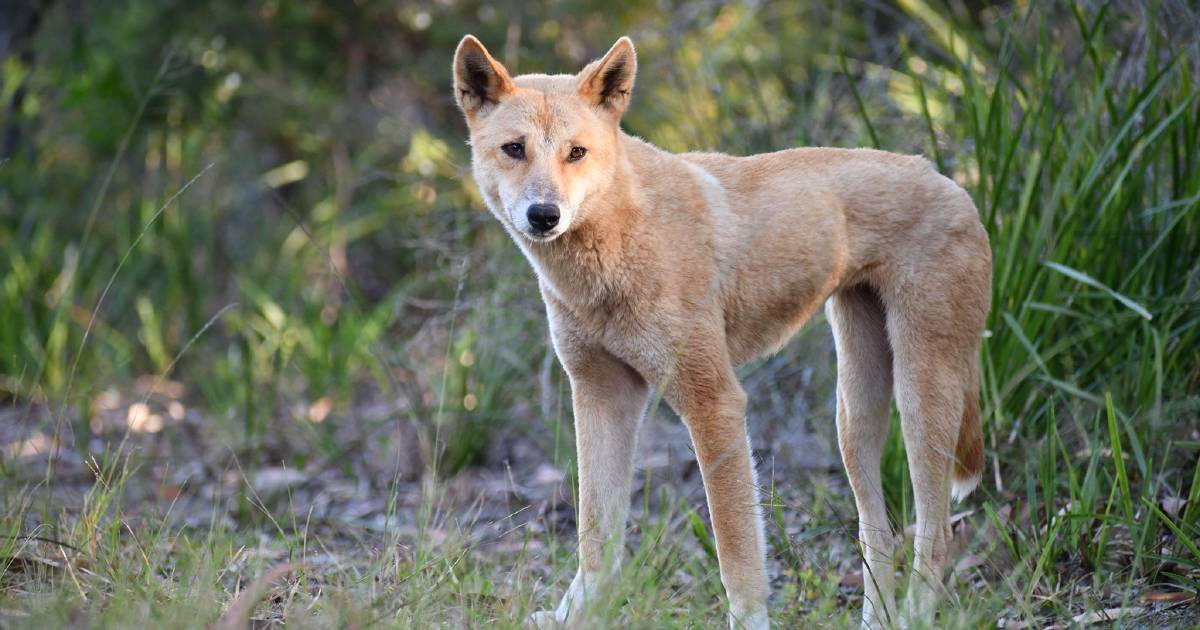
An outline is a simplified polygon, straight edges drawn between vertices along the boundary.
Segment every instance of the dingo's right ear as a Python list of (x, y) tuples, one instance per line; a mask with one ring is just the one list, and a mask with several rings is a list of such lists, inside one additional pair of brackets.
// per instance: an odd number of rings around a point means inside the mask
[(456, 102), (470, 120), (487, 106), (496, 104), (502, 96), (513, 91), (515, 87), (505, 68), (491, 56), (481, 42), (472, 35), (466, 35), (459, 44), (456, 50), (454, 60), (454, 85)]

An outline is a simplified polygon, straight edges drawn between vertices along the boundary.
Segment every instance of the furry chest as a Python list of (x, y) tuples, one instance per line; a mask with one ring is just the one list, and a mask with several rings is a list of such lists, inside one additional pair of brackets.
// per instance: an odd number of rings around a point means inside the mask
[(591, 309), (585, 313), (576, 313), (571, 327), (587, 344), (601, 347), (631, 367), (650, 383), (657, 384), (667, 372), (674, 353), (673, 340), (663, 322), (652, 318), (638, 317), (627, 308)]

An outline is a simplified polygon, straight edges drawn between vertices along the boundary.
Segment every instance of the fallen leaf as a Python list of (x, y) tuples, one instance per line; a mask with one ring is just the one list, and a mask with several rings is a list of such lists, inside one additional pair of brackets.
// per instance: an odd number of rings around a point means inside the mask
[(1194, 598), (1194, 594), (1186, 591), (1150, 591), (1140, 596), (1139, 601), (1144, 604), (1151, 603), (1174, 603), (1188, 601)]
[(158, 414), (152, 413), (148, 404), (138, 402), (130, 406), (127, 411), (126, 423), (131, 431), (139, 433), (156, 433), (162, 430), (164, 425), (162, 417)]
[(251, 485), (255, 491), (261, 494), (269, 495), (289, 487), (298, 485), (308, 480), (308, 476), (303, 472), (291, 467), (265, 467), (255, 472)]
[(1011, 503), (1009, 503), (996, 510), (996, 516), (998, 521), (1003, 524), (1008, 524), (1011, 518), (1013, 509)]
[(39, 567), (57, 570), (63, 569), (64, 565), (60, 562), (51, 559), (29, 555), (21, 555), (17, 556), (0, 556), (0, 566), (7, 566), (7, 572), (14, 573), (24, 573)]
[(1177, 517), (1179, 513), (1187, 503), (1187, 500), (1179, 497), (1168, 496), (1161, 499), (1160, 504), (1164, 513), (1172, 517)]
[(309, 408), (307, 414), (308, 419), (314, 423), (320, 423), (324, 421), (333, 409), (333, 402), (328, 396), (324, 396), (315, 401)]
[(856, 589), (863, 586), (864, 582), (863, 575), (861, 568), (857, 570), (851, 571), (842, 576), (841, 580), (839, 582), (839, 586), (846, 588), (851, 588)]
[(565, 473), (551, 465), (544, 463), (538, 466), (535, 472), (534, 477), (535, 482), (539, 484), (546, 485), (555, 484), (561, 482), (565, 477)]
[(53, 447), (53, 441), (51, 437), (43, 433), (38, 433), (0, 447), (0, 458), (14, 458), (36, 456), (49, 452)]
[(956, 574), (961, 574), (984, 564), (984, 558), (978, 554), (971, 553), (964, 556), (955, 564), (953, 571)]
[(1016, 630), (1022, 630), (1036, 626), (1035, 622), (1030, 621), (1002, 618), (997, 621), (997, 628), (1007, 630), (1011, 629)]
[(955, 514), (950, 517), (950, 521), (951, 525), (957, 524), (965, 519), (969, 516), (975, 513), (976, 510), (970, 509)]
[(1099, 610), (1091, 611), (1077, 615), (1073, 618), (1073, 622), (1081, 625), (1085, 625), (1113, 621), (1128, 615), (1134, 615), (1143, 613), (1145, 609), (1138, 607), (1115, 607)]

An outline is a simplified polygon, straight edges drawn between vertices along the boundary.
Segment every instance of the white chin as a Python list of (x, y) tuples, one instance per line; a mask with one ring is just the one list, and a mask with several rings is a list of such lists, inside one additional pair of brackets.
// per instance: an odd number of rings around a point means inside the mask
[(549, 232), (541, 233), (523, 232), (524, 236), (531, 241), (541, 243), (550, 242), (562, 234), (564, 230), (555, 230)]

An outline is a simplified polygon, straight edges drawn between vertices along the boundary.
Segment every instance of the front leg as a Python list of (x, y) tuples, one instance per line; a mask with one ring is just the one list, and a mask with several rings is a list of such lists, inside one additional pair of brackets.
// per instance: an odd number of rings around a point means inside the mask
[(721, 579), (729, 601), (729, 623), (731, 628), (759, 630), (769, 628), (767, 608), (768, 584), (765, 567), (764, 533), (756, 478), (752, 462), (745, 417), (746, 397), (722, 348), (710, 346), (691, 349), (680, 356), (674, 375), (667, 388), (668, 399), (684, 420), (692, 439), (703, 480), (716, 543)]
[(576, 627), (588, 625), (581, 619), (588, 601), (593, 598), (601, 582), (619, 568), (622, 555), (637, 435), (649, 395), (649, 389), (644, 379), (625, 364), (602, 349), (573, 347), (556, 340), (559, 355), (570, 377), (576, 437), (579, 487), (578, 517), (579, 567), (575, 577), (556, 610), (534, 614), (535, 625), (543, 628), (564, 625)]

